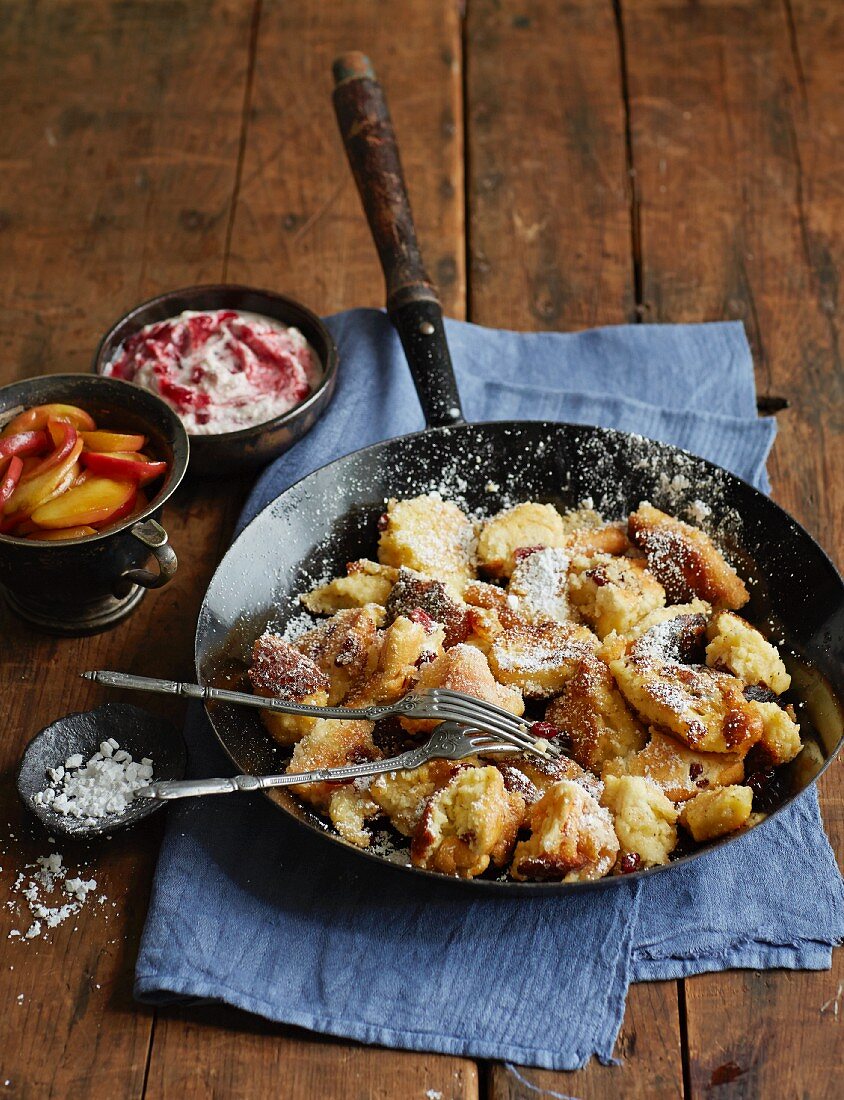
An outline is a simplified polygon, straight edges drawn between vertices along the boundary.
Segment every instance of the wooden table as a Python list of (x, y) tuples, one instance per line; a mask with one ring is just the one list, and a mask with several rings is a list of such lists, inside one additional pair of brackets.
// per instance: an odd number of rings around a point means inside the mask
[[(146, 296), (180, 285), (224, 279), (289, 291), (321, 312), (383, 303), (381, 274), (341, 149), (330, 105), (330, 61), (343, 48), (369, 51), (389, 92), (425, 253), (451, 315), (494, 326), (554, 330), (623, 322), (743, 320), (753, 346), (760, 395), (788, 399), (770, 468), (775, 497), (840, 557), (844, 519), (840, 278), (844, 265), (841, 141), (844, 137), (844, 10), (836, 0), (469, 0), (239, 0), (6, 2), (2, 4), (0, 380), (88, 368), (97, 339), (115, 316)], [(817, 1097), (841, 1095), (843, 953), (830, 973), (736, 972), (633, 987), (617, 1049), (622, 1065), (557, 1074), (337, 1042), (221, 1009), (152, 1012), (131, 1000), (132, 973), (161, 830), (159, 820), (89, 850), (62, 845), (67, 860), (84, 865), (115, 906), (89, 906), (44, 940), (8, 941), (9, 913), (0, 907), (0, 1097), (242, 1096), (424, 1098), (599, 1097)], [(244, 479), (185, 484), (165, 516), (182, 563), (177, 580), (111, 634), (66, 641), (38, 635), (0, 610), (4, 715), (0, 746), (0, 901), (20, 867), (48, 848), (16, 803), (11, 777), (25, 740), (56, 715), (96, 704), (105, 696), (76, 677), (79, 669), (104, 666), (189, 678), (196, 612), (248, 486)], [(839, 852), (844, 836), (841, 763), (820, 786), (827, 828)]]

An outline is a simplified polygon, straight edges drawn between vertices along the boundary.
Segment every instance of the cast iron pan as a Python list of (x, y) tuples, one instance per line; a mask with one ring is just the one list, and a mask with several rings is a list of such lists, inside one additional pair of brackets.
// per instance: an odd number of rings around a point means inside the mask
[[(762, 493), (728, 472), (675, 447), (609, 429), (548, 422), (464, 423), (444, 333), (440, 305), (421, 262), (394, 136), (383, 94), (364, 55), (349, 53), (336, 61), (334, 101), (340, 129), (386, 275), (388, 312), (402, 340), (428, 427), (419, 433), (379, 443), (336, 460), (292, 485), (251, 522), (228, 551), (212, 580), (201, 610), (195, 639), (198, 681), (218, 686), (242, 685), (253, 641), (269, 624), (280, 628), (301, 609), (297, 596), (322, 578), (344, 572), (345, 562), (375, 553), (377, 520), (386, 501), (442, 487), (467, 507), (491, 514), (510, 501), (535, 500), (571, 509), (588, 496), (607, 518), (624, 516), (645, 499), (678, 515), (697, 498), (712, 509), (704, 524), (751, 584), (752, 600), (744, 612), (776, 641), (785, 638), (804, 728), (816, 739), (819, 751), (809, 763), (804, 752), (791, 767), (784, 806), (816, 780), (842, 744), (841, 712), (830, 685), (844, 686), (844, 584), (826, 554), (798, 524)], [(252, 711), (213, 703), (207, 710), (226, 753), (242, 772), (279, 771), (286, 758)], [(293, 819), (362, 857), (442, 881), (444, 876), (397, 863), (396, 853), (356, 849), (334, 834), (326, 823), (287, 792), (275, 792), (272, 799)], [(492, 878), (457, 880), (468, 889), (506, 891), (519, 895), (612, 887), (627, 876), (576, 884), (507, 882)], [(638, 874), (665, 873), (712, 848), (711, 844), (663, 867)], [(673, 479), (688, 489), (668, 489)], [(741, 843), (740, 834), (720, 843)]]

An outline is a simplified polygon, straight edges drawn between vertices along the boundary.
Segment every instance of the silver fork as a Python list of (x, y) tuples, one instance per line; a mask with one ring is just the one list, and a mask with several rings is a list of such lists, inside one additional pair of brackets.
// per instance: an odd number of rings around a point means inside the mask
[(435, 721), (453, 720), (479, 729), (508, 741), (522, 750), (544, 758), (559, 759), (564, 753), (551, 741), (537, 747), (538, 738), (531, 732), (532, 722), (491, 703), (450, 689), (433, 688), (407, 694), (395, 703), (357, 708), (338, 706), (319, 706), (187, 683), (103, 670), (82, 672), (84, 678), (112, 687), (183, 696), (207, 701), (230, 703), (287, 714), (339, 719), (364, 719), (374, 721), (396, 716)]
[(498, 740), (480, 731), (465, 728), (456, 722), (444, 722), (436, 727), (428, 741), (424, 744), (391, 758), (335, 768), (326, 768), (308, 772), (265, 776), (239, 775), (233, 777), (175, 781), (168, 780), (151, 783), (136, 790), (134, 795), (161, 800), (168, 800), (241, 791), (253, 791), (318, 782), (342, 782), (357, 778), (417, 768), (433, 759), (459, 760), (474, 755), (489, 755), (514, 752), (514, 745)]

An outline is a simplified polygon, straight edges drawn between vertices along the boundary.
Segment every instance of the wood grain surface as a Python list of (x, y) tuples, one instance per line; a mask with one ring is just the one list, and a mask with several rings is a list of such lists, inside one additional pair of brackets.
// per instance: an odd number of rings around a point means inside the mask
[[(791, 406), (778, 417), (779, 434), (769, 466), (774, 495), (841, 563), (844, 546), (842, 398), (844, 386), (838, 331), (838, 275), (844, 263), (840, 231), (844, 202), (834, 136), (844, 131), (844, 84), (840, 62), (844, 45), (844, 10), (839, 6), (744, 3), (670, 4), (648, 2), (625, 6), (633, 158), (641, 223), (641, 261), (645, 319), (657, 321), (743, 320), (753, 347), (759, 391), (785, 396)], [(844, 982), (844, 959), (838, 950), (830, 973), (729, 973), (701, 976), (685, 983), (689, 1090), (695, 1096), (717, 1087), (719, 1095), (832, 1097), (841, 1094), (844, 1041), (838, 1017), (831, 1010)], [(840, 757), (821, 782), (821, 805), (834, 851), (844, 852), (844, 781)]]
[[(839, 142), (844, 131), (844, 11), (823, 0), (468, 0), (343, 0), (199, 0), (110, 3), (105, 0), (0, 3), (0, 245), (0, 383), (38, 373), (87, 369), (99, 335), (122, 310), (162, 289), (224, 278), (293, 293), (321, 312), (383, 303), (383, 281), (332, 117), (330, 62), (341, 49), (365, 49), (388, 91), (425, 258), (450, 314), (501, 327), (563, 329), (629, 321), (744, 320), (753, 346), (759, 392), (788, 399), (770, 468), (775, 494), (840, 561), (844, 542), (840, 281), (844, 211)], [(729, 973), (633, 987), (616, 1051), (621, 1064), (557, 1073), (365, 1047), (270, 1024), (223, 1007), (150, 1011), (131, 1000), (132, 973), (162, 824), (157, 818), (96, 847), (55, 845), (106, 897), (41, 939), (9, 941), (8, 930), (27, 926), (26, 913), (0, 907), (0, 1090), (19, 1097), (259, 1096), (531, 1100), (541, 1097), (834, 1097), (841, 1093), (844, 962), (825, 973)], [(187, 482), (164, 514), (181, 562), (178, 578), (110, 634), (73, 641), (39, 636), (0, 608), (0, 660), (5, 718), (0, 743), (0, 890), (5, 901), (19, 870), (52, 847), (26, 819), (14, 796), (13, 772), (26, 739), (57, 715), (97, 704), (106, 696), (77, 678), (80, 669), (105, 665), (189, 679), (195, 615), (248, 487), (246, 481)], [(844, 788), (840, 762), (823, 779), (820, 798), (833, 846), (844, 843)], [(180, 706), (163, 702), (159, 710), (180, 721)]]

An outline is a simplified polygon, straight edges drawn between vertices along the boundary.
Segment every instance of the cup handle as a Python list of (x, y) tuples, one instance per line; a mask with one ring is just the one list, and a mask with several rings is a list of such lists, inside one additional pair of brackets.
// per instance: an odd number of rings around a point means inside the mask
[(130, 529), (130, 533), (148, 548), (158, 563), (158, 572), (154, 573), (146, 569), (131, 569), (123, 572), (115, 589), (115, 595), (123, 595), (130, 584), (136, 584), (148, 589), (160, 588), (171, 580), (177, 571), (178, 561), (176, 554), (169, 544), (168, 535), (165, 529), (153, 519), (135, 523)]

